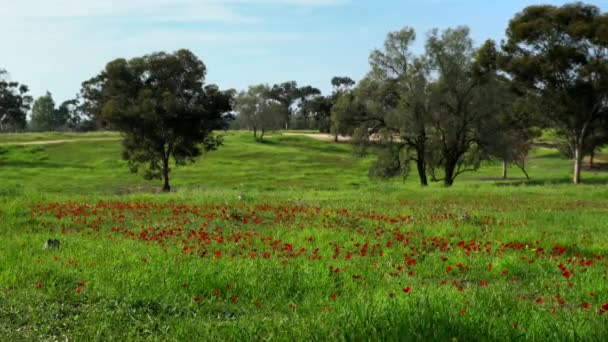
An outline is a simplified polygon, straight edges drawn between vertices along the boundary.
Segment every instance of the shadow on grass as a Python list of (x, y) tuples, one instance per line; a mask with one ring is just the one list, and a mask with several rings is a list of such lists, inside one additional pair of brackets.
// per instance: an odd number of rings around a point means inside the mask
[[(532, 179), (528, 180), (524, 179), (517, 180), (511, 179), (497, 181), (493, 184), (498, 187), (521, 186), (523, 185), (528, 186), (536, 186), (559, 185), (565, 185), (572, 184), (572, 179), (569, 177), (563, 177), (565, 178), (549, 179)], [(586, 179), (582, 178), (581, 184), (594, 185), (608, 185), (608, 178), (596, 178)]]
[(60, 169), (67, 168), (89, 170), (93, 167), (83, 165), (73, 164), (59, 163), (44, 161), (0, 161), (0, 167), (27, 168), (41, 168)]

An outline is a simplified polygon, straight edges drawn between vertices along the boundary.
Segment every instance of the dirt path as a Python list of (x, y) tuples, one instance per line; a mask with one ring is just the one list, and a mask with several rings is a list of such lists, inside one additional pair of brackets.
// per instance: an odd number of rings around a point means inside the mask
[[(304, 136), (323, 141), (334, 142), (334, 136), (330, 134), (320, 133), (282, 133), (282, 135), (287, 136)], [(346, 142), (351, 140), (351, 137), (347, 137), (339, 136), (338, 139), (339, 142)]]
[(0, 143), (0, 145), (16, 145), (20, 146), (37, 145), (45, 145), (56, 144), (76, 142), (97, 141), (115, 141), (122, 140), (122, 138), (78, 138), (74, 139), (50, 140), (31, 141), (23, 142), (6, 142)]

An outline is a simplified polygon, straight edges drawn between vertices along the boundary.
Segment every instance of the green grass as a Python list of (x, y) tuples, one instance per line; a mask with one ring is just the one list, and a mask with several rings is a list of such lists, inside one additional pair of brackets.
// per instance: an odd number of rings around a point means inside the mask
[[(606, 340), (608, 336), (608, 313), (599, 314), (601, 306), (608, 303), (608, 232), (606, 228), (608, 172), (584, 172), (584, 186), (569, 185), (571, 163), (549, 148), (535, 148), (529, 162), (530, 182), (513, 167), (510, 180), (500, 181), (501, 165), (487, 162), (479, 172), (462, 175), (451, 189), (435, 184), (422, 190), (414, 177), (384, 182), (368, 180), (366, 172), (373, 158), (357, 158), (348, 146), (275, 133), (263, 144), (255, 143), (247, 133), (229, 133), (221, 150), (207, 154), (190, 166), (173, 168), (172, 180), (176, 193), (152, 194), (161, 184), (130, 174), (120, 155), (119, 141), (75, 142), (51, 145), (0, 146), (0, 223), (0, 340), (385, 340)], [(41, 248), (48, 238), (58, 238), (63, 243), (59, 250)], [(37, 139), (24, 135), (8, 142)], [(567, 279), (559, 265), (572, 274)]]

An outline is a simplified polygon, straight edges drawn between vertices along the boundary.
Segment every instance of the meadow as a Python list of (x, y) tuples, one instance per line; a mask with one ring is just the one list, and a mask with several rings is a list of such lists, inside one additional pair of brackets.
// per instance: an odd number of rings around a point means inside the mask
[[(55, 134), (0, 136), (0, 341), (41, 340), (367, 340), (447, 340), (604, 341), (608, 339), (608, 171), (584, 171), (582, 186), (570, 185), (570, 164), (548, 143), (533, 149), (528, 165), (529, 181), (514, 167), (508, 181), (501, 180), (501, 164), (487, 162), (478, 172), (463, 174), (450, 189), (436, 183), (423, 190), (415, 177), (374, 182), (366, 174), (373, 157), (357, 157), (348, 144), (337, 144), (273, 132), (265, 143), (256, 143), (248, 133), (228, 132), (223, 147), (202, 157), (193, 165), (172, 168), (173, 193), (158, 194), (161, 184), (130, 173), (120, 154), (119, 134), (108, 132), (99, 135)], [(72, 140), (78, 141), (24, 146), (23, 141)], [(43, 249), (44, 242), (53, 237), (61, 241), (61, 248)], [(597, 159), (608, 160), (606, 150)]]

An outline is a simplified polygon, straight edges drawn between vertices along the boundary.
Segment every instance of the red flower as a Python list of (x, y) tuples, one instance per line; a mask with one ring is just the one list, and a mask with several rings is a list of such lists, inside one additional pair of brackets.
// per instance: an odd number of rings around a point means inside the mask
[(337, 295), (338, 294), (334, 293), (330, 295), (331, 298), (335, 300), (337, 299)]
[(36, 289), (41, 289), (42, 287), (43, 286), (39, 283), (36, 283), (35, 286)]
[(566, 271), (563, 272), (563, 276), (568, 279), (571, 278), (571, 274), (570, 272), (566, 270)]
[(363, 276), (359, 275), (353, 275), (352, 278), (355, 279), (359, 279)]
[(214, 290), (213, 290), (212, 294), (216, 296), (219, 296), (221, 293), (222, 292), (218, 289)]
[(480, 284), (480, 286), (485, 287), (488, 285), (487, 281), (483, 280), (482, 280)]
[(290, 306), (292, 310), (296, 310), (297, 306), (297, 304), (293, 303), (292, 302)]
[(502, 274), (506, 275), (507, 273), (508, 275), (508, 269), (507, 271), (506, 269), (502, 271)]
[(255, 303), (254, 304), (259, 307), (260, 305), (261, 307), (261, 305), (260, 301), (255, 301)]
[(460, 313), (460, 315), (465, 315), (466, 313), (465, 309), (464, 311), (463, 309)]
[(232, 297), (230, 298), (232, 302), (236, 302), (238, 299), (239, 298), (235, 295), (232, 295), (234, 296), (230, 296)]
[(591, 304), (586, 302), (582, 304), (582, 307), (586, 309), (589, 309), (591, 306)]
[(538, 297), (536, 300), (536, 303), (540, 305), (541, 303), (542, 305), (544, 301), (542, 297)]
[(352, 254), (351, 253), (347, 253), (345, 258), (348, 260), (350, 260), (352, 258)]
[(203, 299), (199, 296), (196, 297), (192, 300), (195, 300), (193, 301), (197, 303), (201, 301)]
[(446, 273), (447, 273), (451, 272), (452, 268), (451, 264), (450, 266), (449, 264), (446, 269)]
[(608, 303), (606, 304), (605, 304), (600, 307), (599, 314), (604, 314), (602, 313), (608, 312)]
[(86, 283), (84, 282), (80, 282), (79, 281), (78, 286), (82, 287), (86, 286)]
[(456, 266), (459, 268), (462, 268), (463, 266), (463, 264), (462, 263), (458, 263)]
[(78, 293), (81, 293), (81, 288), (79, 287), (77, 287), (75, 291)]
[(488, 270), (492, 270), (493, 267), (492, 264), (488, 264), (487, 267)]
[(403, 291), (406, 293), (411, 293), (412, 289), (409, 285), (408, 287), (403, 288)]
[(148, 262), (148, 259), (144, 257), (145, 258), (141, 258), (141, 261), (145, 263)]

